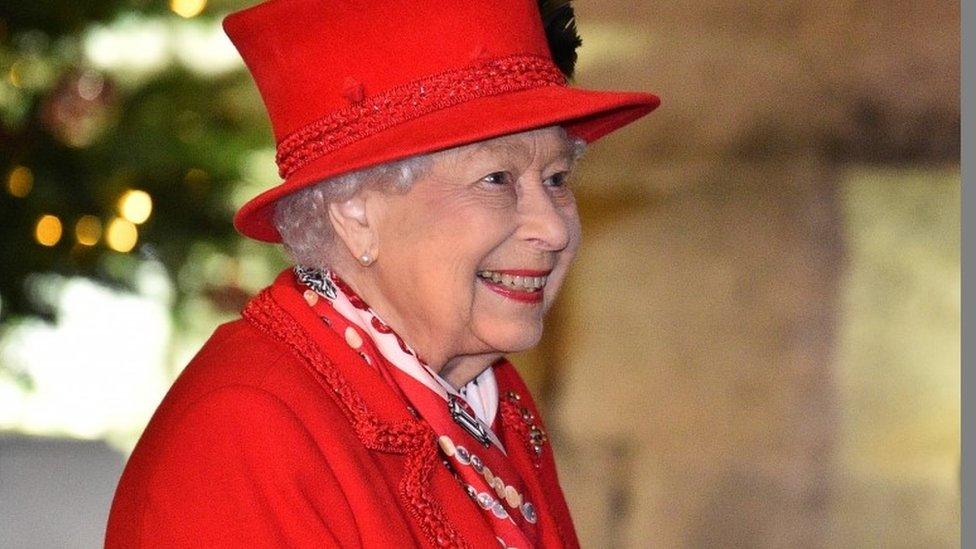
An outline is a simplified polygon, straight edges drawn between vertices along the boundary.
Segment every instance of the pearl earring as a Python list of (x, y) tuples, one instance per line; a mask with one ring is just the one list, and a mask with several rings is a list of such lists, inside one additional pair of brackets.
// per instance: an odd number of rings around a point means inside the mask
[(368, 252), (364, 252), (359, 258), (359, 262), (364, 266), (368, 266), (369, 265), (373, 262), (373, 258), (371, 256)]

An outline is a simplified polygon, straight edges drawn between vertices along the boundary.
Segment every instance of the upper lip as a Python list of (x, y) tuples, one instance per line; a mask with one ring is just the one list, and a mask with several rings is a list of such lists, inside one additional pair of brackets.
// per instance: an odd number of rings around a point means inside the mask
[(519, 276), (538, 277), (547, 276), (551, 273), (551, 269), (547, 270), (519, 269), (481, 269), (502, 274), (507, 274), (513, 276)]

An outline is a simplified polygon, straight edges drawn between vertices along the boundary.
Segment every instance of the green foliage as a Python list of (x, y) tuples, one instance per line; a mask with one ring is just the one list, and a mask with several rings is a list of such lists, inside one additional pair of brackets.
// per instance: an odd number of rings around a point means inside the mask
[(26, 30), (39, 31), (45, 35), (52, 38), (79, 33), (92, 23), (108, 20), (115, 15), (123, 8), (133, 3), (126, 0), (76, 0), (72, 1), (54, 0), (17, 1), (11, 0), (0, 4), (0, 18), (4, 23), (8, 33), (13, 34)]
[[(86, 277), (119, 287), (132, 287), (134, 268), (141, 260), (161, 261), (176, 284), (178, 302), (187, 296), (177, 276), (195, 244), (202, 243), (233, 256), (240, 239), (230, 223), (235, 204), (230, 202), (231, 189), (245, 178), (242, 161), (254, 151), (272, 146), (271, 136), (258, 94), (243, 68), (213, 76), (199, 75), (173, 62), (144, 78), (131, 79), (92, 67), (83, 50), (87, 33), (120, 17), (158, 17), (173, 25), (191, 24), (168, 12), (164, 2), (31, 0), (3, 2), (0, 12), (0, 215), (0, 300), (0, 321), (19, 316), (54, 317), (50, 305), (31, 298), (24, 284), (30, 274), (44, 272)], [(104, 230), (96, 245), (82, 245), (75, 236), (75, 223), (84, 214), (100, 218), (103, 229), (118, 212), (118, 198), (128, 189), (142, 189), (152, 197), (152, 215), (138, 227), (138, 245), (126, 254), (107, 247)], [(46, 213), (60, 218), (64, 232), (54, 246), (39, 245), (34, 233), (37, 220)], [(10, 178), (17, 167), (30, 173), (29, 193), (21, 197), (10, 191)]]

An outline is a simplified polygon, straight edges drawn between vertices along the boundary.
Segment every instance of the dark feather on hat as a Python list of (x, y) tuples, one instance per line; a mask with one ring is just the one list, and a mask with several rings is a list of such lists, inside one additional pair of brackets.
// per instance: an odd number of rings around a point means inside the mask
[(571, 0), (539, 0), (539, 5), (550, 51), (555, 63), (567, 78), (572, 78), (577, 60), (577, 48), (583, 44), (577, 30), (574, 11), (571, 5)]

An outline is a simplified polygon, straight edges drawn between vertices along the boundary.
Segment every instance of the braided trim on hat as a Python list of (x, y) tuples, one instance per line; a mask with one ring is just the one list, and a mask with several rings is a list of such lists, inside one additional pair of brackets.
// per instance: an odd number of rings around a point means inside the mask
[(323, 117), (290, 134), (278, 144), (276, 158), (280, 177), (286, 178), (300, 168), (323, 155), (391, 127), (439, 110), (475, 99), (546, 86), (566, 85), (566, 78), (550, 58), (534, 55), (514, 55), (485, 61), (465, 68), (448, 71), (405, 84), (373, 96)]

